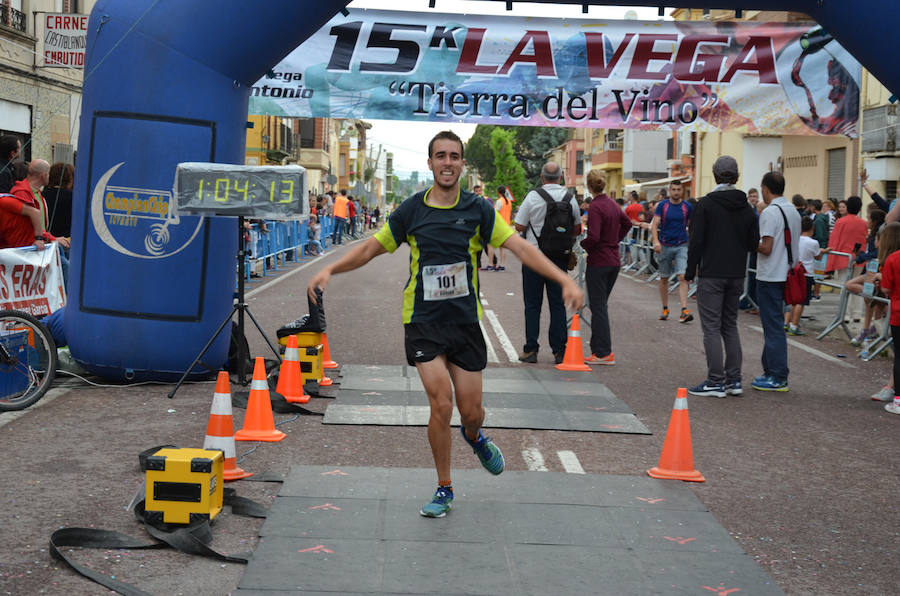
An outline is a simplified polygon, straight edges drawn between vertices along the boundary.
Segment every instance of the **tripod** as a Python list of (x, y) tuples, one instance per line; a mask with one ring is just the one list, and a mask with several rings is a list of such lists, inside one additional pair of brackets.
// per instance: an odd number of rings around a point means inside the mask
[[(174, 388), (168, 395), (171, 400), (194, 368), (199, 362), (237, 311), (238, 317), (238, 329), (239, 337), (244, 338), (245, 320), (244, 315), (248, 315), (280, 363), (281, 358), (277, 348), (267, 336), (245, 302), (245, 282), (243, 272), (243, 267), (246, 250), (244, 235), (244, 216), (239, 216), (238, 221), (238, 251), (237, 255), (238, 273), (237, 301), (235, 302), (231, 311), (212, 336), (182, 376)], [(241, 385), (247, 385), (247, 365), (249, 361), (249, 355), (244, 348), (243, 342), (238, 342), (237, 366), (238, 370), (238, 379)]]

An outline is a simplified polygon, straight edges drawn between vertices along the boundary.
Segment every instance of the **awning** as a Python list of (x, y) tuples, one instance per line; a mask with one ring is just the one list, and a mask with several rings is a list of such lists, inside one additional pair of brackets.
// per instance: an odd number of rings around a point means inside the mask
[(625, 192), (630, 192), (634, 190), (638, 192), (645, 191), (657, 190), (668, 186), (671, 181), (680, 180), (683, 184), (692, 181), (692, 175), (684, 175), (682, 176), (677, 176), (664, 178), (640, 183), (633, 183), (625, 186)]

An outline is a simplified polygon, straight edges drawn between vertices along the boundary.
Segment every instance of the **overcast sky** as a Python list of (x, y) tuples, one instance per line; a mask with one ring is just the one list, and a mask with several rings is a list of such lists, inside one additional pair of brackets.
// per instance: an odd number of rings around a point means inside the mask
[[(477, 14), (572, 18), (611, 19), (623, 19), (629, 16), (642, 20), (655, 20), (659, 18), (657, 8), (609, 6), (590, 6), (586, 16), (579, 5), (537, 4), (526, 2), (514, 2), (512, 14), (505, 11), (505, 2), (465, 0), (435, 0), (435, 9), (430, 9), (428, 0), (406, 0), (402, 3), (383, 0), (355, 0), (350, 4), (351, 8), (398, 10), (460, 14)], [(474, 133), (475, 124), (417, 123), (396, 120), (366, 120), (374, 125), (367, 135), (368, 143), (377, 151), (379, 144), (383, 146), (383, 151), (394, 153), (394, 169), (402, 179), (412, 171), (427, 172), (427, 143), (437, 132), (450, 128), (465, 141)]]

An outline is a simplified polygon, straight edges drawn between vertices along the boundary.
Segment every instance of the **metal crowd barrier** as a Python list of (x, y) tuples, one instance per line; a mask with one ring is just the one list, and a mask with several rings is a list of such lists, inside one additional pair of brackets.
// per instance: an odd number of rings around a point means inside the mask
[[(270, 271), (277, 271), (279, 266), (284, 267), (290, 262), (297, 262), (311, 255), (312, 242), (309, 236), (309, 221), (265, 221), (267, 233), (261, 232), (259, 224), (252, 224), (251, 229), (251, 236), (256, 241), (251, 243), (249, 256), (245, 258), (243, 273), (247, 282), (251, 281), (252, 273), (261, 265), (261, 276), (265, 277)], [(319, 240), (325, 251), (330, 244), (334, 225), (332, 216), (321, 216), (319, 220)]]

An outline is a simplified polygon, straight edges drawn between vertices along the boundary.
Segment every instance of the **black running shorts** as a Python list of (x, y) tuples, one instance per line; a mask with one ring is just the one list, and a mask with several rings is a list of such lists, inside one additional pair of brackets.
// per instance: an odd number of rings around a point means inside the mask
[(414, 367), (416, 362), (428, 362), (443, 353), (449, 362), (467, 371), (481, 371), (486, 367), (487, 361), (486, 346), (480, 325), (476, 323), (458, 325), (438, 323), (409, 323), (404, 325), (406, 358), (409, 365)]

